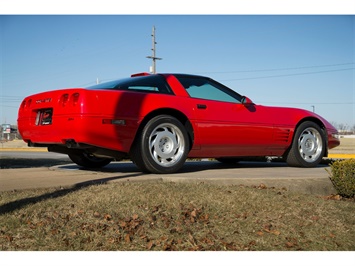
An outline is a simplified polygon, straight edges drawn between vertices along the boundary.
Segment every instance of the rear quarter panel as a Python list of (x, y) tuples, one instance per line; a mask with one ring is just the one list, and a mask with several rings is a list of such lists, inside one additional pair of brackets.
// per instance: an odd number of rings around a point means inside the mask
[[(155, 110), (161, 108), (175, 108), (182, 111), (188, 117), (192, 115), (191, 111), (184, 100), (185, 97), (180, 97), (171, 95), (136, 92), (107, 90), (67, 89), (65, 90), (52, 91), (36, 94), (25, 98), (19, 109), (18, 120), (18, 125), (19, 131), (25, 141), (40, 144), (63, 144), (65, 140), (72, 139), (79, 143), (83, 143), (105, 148), (128, 152), (136, 134), (139, 126), (146, 115)], [(53, 108), (52, 125), (35, 125), (37, 112), (48, 108)], [(123, 124), (108, 123), (103, 121), (124, 121)], [(79, 95), (74, 103), (73, 95)], [(68, 95), (67, 100), (63, 100), (63, 95)]]

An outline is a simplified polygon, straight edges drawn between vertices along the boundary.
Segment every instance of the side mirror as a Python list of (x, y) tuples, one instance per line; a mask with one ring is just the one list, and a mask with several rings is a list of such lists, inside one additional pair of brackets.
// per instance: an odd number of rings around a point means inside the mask
[(251, 99), (245, 96), (243, 96), (241, 100), (241, 103), (246, 106), (253, 105), (254, 104)]

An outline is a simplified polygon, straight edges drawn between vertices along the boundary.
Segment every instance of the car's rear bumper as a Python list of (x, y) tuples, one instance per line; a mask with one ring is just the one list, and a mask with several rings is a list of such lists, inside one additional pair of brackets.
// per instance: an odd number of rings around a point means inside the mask
[(124, 124), (119, 124), (107, 123), (107, 121), (112, 121), (112, 119), (96, 115), (62, 115), (60, 116), (53, 116), (52, 120), (52, 124), (46, 125), (36, 125), (33, 117), (18, 119), (18, 128), (23, 140), (31, 145), (36, 146), (67, 145), (70, 143), (84, 143), (93, 146), (115, 150), (128, 153), (136, 131), (138, 121), (126, 120)]

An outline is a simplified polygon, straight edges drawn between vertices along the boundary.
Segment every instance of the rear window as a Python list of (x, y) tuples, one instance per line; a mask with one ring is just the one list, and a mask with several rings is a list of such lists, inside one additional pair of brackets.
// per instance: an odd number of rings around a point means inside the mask
[(102, 89), (109, 90), (123, 90), (140, 92), (153, 93), (173, 94), (173, 92), (167, 83), (164, 77), (159, 75), (152, 75), (150, 76), (134, 77), (107, 82), (88, 87), (86, 89), (98, 90)]

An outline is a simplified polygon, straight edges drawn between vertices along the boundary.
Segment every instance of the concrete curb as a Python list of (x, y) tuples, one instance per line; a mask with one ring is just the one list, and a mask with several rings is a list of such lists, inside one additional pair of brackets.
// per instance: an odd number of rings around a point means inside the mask
[(186, 162), (181, 172), (175, 174), (163, 175), (145, 174), (139, 171), (133, 163), (129, 162), (115, 162), (101, 169), (90, 170), (80, 168), (74, 164), (54, 166), (49, 168), (44, 167), (40, 168), (6, 169), (1, 169), (0, 182), (0, 191), (7, 191), (39, 188), (64, 187), (73, 187), (91, 184), (99, 184), (117, 182), (145, 182), (160, 181), (165, 182), (206, 183), (220, 185), (229, 185), (260, 186), (267, 188), (285, 189), (291, 192), (304, 194), (323, 195), (337, 194), (325, 169), (329, 167), (324, 166), (315, 168), (297, 168), (287, 167), (285, 163), (268, 163), (246, 162), (233, 167), (210, 161), (203, 161), (201, 162)]
[(323, 195), (327, 195), (336, 194), (336, 191), (332, 184), (330, 180), (326, 178), (305, 178), (301, 179), (295, 178), (285, 179), (281, 180), (277, 178), (255, 178), (251, 179), (247, 178), (240, 178), (236, 179), (230, 178), (212, 178), (208, 179), (200, 178), (195, 179), (180, 178), (164, 177), (163, 180), (165, 182), (176, 182), (199, 183), (205, 183), (221, 185), (240, 185), (252, 187), (254, 186), (258, 187), (267, 188), (274, 188), (302, 194)]

